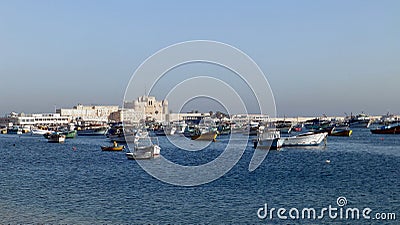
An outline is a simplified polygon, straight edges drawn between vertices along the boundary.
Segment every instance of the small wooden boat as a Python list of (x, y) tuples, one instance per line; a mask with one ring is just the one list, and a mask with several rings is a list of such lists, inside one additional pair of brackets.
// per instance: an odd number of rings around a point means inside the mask
[(208, 132), (199, 134), (195, 134), (191, 136), (191, 139), (193, 140), (197, 140), (214, 141), (215, 143), (218, 134), (219, 133), (215, 131), (212, 131)]
[(101, 146), (101, 149), (104, 151), (121, 151), (126, 147), (123, 145), (119, 146)]
[(379, 128), (369, 130), (371, 131), (371, 133), (376, 134), (400, 134), (400, 125), (390, 126), (390, 125), (388, 126), (383, 126)]
[(338, 129), (333, 131), (328, 135), (333, 136), (343, 136), (347, 137), (351, 136), (352, 132), (352, 130), (348, 129)]

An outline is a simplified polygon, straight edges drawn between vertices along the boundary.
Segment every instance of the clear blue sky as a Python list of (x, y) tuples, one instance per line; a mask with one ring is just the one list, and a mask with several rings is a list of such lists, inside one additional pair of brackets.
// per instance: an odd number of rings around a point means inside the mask
[(70, 107), (78, 103), (89, 104), (121, 104), (125, 88), (132, 74), (141, 62), (158, 50), (174, 43), (196, 39), (214, 40), (227, 43), (242, 50), (255, 60), (267, 76), (275, 96), (278, 115), (342, 115), (346, 112), (364, 112), (372, 114), (383, 114), (387, 112), (400, 113), (398, 88), (400, 84), (400, 1), (252, 1), (72, 1), (10, 0), (0, 2), (0, 110), (1, 116), (11, 111), (24, 112), (48, 112), (57, 107)]

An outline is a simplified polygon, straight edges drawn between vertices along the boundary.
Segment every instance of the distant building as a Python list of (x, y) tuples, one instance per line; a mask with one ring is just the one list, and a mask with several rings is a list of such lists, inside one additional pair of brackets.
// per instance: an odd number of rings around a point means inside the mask
[(38, 114), (28, 114), (20, 113), (18, 114), (14, 112), (13, 112), (9, 114), (11, 115), (5, 116), (7, 117), (0, 118), (0, 124), (3, 126), (7, 126), (9, 127), (14, 125), (22, 127), (39, 126), (52, 126), (67, 125), (72, 122), (72, 118), (68, 116), (60, 116), (62, 115), (56, 113)]
[(267, 122), (271, 119), (270, 118), (268, 115), (260, 114), (235, 114), (237, 115), (232, 115), (231, 118), (234, 121), (244, 121), (242, 122), (249, 121), (266, 122)]
[(109, 117), (109, 121), (112, 122), (116, 122), (116, 123), (120, 122), (133, 123), (137, 123), (141, 121), (142, 119), (143, 121), (146, 119), (145, 115), (141, 112), (137, 112), (133, 109), (128, 109), (124, 108), (126, 109), (120, 109), (116, 112), (111, 113)]
[(117, 112), (118, 112), (119, 108), (119, 106), (86, 106), (79, 104), (78, 105), (73, 107), (72, 109), (68, 109), (62, 108), (56, 110), (56, 113), (58, 113), (62, 116), (69, 116), (73, 118), (73, 120), (78, 121), (78, 120), (82, 121), (91, 122), (105, 122), (105, 123), (109, 122), (109, 118), (112, 113)]
[(129, 112), (131, 113), (135, 112), (136, 118), (138, 115), (142, 115), (146, 118), (149, 119), (153, 119), (161, 122), (169, 120), (168, 115), (168, 101), (166, 100), (157, 101), (155, 97), (151, 96), (142, 96), (131, 102), (124, 102), (124, 108), (127, 109), (133, 109), (133, 111), (125, 111), (129, 114)]

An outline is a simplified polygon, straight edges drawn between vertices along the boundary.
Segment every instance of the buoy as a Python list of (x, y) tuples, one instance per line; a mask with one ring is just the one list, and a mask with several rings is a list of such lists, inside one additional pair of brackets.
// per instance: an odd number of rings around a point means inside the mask
[(74, 147), (73, 145), (72, 150), (74, 150), (75, 152), (76, 148), (75, 145)]

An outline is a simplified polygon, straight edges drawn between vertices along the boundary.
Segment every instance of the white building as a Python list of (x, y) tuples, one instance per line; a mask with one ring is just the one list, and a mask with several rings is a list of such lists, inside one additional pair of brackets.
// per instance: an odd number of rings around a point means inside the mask
[(7, 122), (7, 126), (12, 126), (14, 125), (22, 127), (39, 126), (39, 125), (44, 126), (54, 126), (67, 125), (72, 122), (72, 118), (68, 116), (60, 116), (62, 115), (56, 113), (38, 114), (29, 114), (19, 113), (19, 114), (12, 112), (9, 116), (2, 118), (1, 117), (1, 121), (5, 121)]
[(244, 122), (249, 121), (263, 122), (267, 122), (271, 119), (270, 118), (268, 115), (260, 114), (234, 114), (236, 115), (232, 115), (231, 120), (234, 121), (240, 121)]
[(124, 108), (127, 109), (133, 109), (134, 113), (138, 115), (142, 115), (142, 114), (148, 119), (155, 119), (156, 121), (163, 122), (167, 120), (168, 120), (168, 102), (167, 100), (157, 101), (155, 97), (151, 96), (142, 96), (137, 99), (131, 102), (124, 102)]
[(171, 113), (169, 116), (170, 122), (177, 121), (199, 121), (207, 117), (209, 117), (211, 116), (210, 113), (193, 113), (189, 112), (187, 113)]
[(71, 117), (75, 120), (80, 120), (90, 122), (90, 121), (95, 122), (103, 122), (107, 123), (109, 121), (109, 117), (112, 113), (117, 112), (118, 112), (119, 108), (119, 106), (86, 106), (79, 104), (71, 109), (63, 109), (65, 108), (57, 109), (56, 112), (58, 113), (62, 116), (67, 116)]
[(146, 119), (146, 117), (143, 112), (138, 112), (133, 109), (128, 109), (124, 108), (126, 109), (121, 109), (116, 112), (111, 113), (109, 120), (111, 122), (123, 122), (132, 124), (137, 123)]

